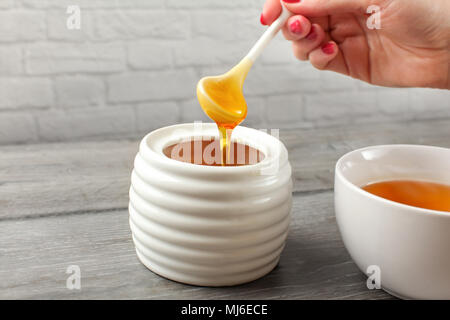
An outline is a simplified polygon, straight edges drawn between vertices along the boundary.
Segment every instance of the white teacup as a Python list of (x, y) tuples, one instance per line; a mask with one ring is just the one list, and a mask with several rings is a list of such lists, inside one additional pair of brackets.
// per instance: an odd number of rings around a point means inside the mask
[(270, 272), (277, 264), (286, 240), (292, 203), (292, 192), (291, 169), (286, 148), (277, 138), (260, 131), (239, 126), (233, 132), (232, 140), (246, 144), (261, 151), (265, 156), (263, 160), (255, 164), (234, 167), (206, 166), (177, 161), (164, 155), (163, 149), (190, 137), (202, 138), (219, 137), (216, 124), (181, 124), (156, 130), (144, 137), (135, 160), (130, 191), (130, 223), (137, 254), (142, 263), (157, 274), (176, 281), (190, 284), (208, 286), (230, 286), (252, 281)]
[(364, 273), (380, 272), (381, 287), (389, 293), (402, 298), (427, 299), (450, 299), (450, 213), (431, 210), (405, 205), (381, 198), (365, 191), (360, 188), (370, 183), (388, 180), (422, 180), (450, 185), (450, 149), (429, 146), (409, 145), (386, 145), (384, 146), (375, 146), (353, 151), (343, 156), (336, 164), (335, 179), (335, 208), (337, 221), (344, 243), (352, 258)]

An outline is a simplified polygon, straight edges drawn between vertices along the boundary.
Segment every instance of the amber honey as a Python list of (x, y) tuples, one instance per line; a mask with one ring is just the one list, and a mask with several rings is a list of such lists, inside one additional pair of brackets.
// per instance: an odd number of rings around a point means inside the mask
[(265, 155), (260, 151), (250, 146), (235, 142), (230, 142), (229, 144), (227, 157), (226, 158), (221, 150), (221, 144), (220, 140), (200, 140), (190, 139), (190, 140), (170, 145), (163, 149), (163, 153), (169, 158), (180, 161), (194, 164), (210, 166), (239, 166), (255, 164), (263, 160)]
[(373, 194), (392, 201), (416, 207), (440, 211), (450, 212), (450, 185), (446, 185), (437, 183), (411, 180), (395, 180), (391, 181), (387, 181), (374, 183), (364, 186), (362, 189)]
[(220, 149), (223, 157), (229, 157), (231, 141), (232, 130), (244, 120), (247, 114), (247, 105), (242, 92), (244, 80), (252, 65), (252, 60), (245, 58), (228, 72), (222, 76), (208, 77), (201, 79), (197, 87), (197, 94), (199, 102), (203, 110), (211, 119), (215, 121), (218, 127), (220, 136)]

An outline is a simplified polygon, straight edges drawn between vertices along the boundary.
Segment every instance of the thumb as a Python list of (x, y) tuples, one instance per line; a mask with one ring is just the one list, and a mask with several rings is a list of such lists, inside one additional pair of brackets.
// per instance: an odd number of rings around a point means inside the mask
[(335, 14), (341, 13), (360, 12), (365, 12), (367, 8), (369, 0), (283, 0), (285, 7), (290, 11), (297, 14), (303, 15), (307, 17), (320, 17)]

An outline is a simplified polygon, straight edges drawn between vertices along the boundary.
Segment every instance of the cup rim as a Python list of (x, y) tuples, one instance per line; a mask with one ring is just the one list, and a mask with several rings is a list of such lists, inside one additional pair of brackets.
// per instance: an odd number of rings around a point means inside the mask
[(358, 193), (361, 195), (382, 203), (386, 205), (397, 207), (401, 209), (407, 209), (412, 211), (418, 214), (436, 216), (450, 218), (450, 212), (428, 209), (409, 205), (389, 200), (371, 193), (362, 189), (362, 188), (351, 182), (347, 179), (341, 171), (342, 163), (349, 157), (356, 153), (360, 153), (366, 150), (374, 149), (387, 148), (405, 148), (428, 149), (436, 149), (449, 151), (450, 149), (443, 147), (423, 145), (403, 144), (387, 144), (383, 145), (377, 145), (360, 148), (349, 152), (340, 157), (337, 162), (335, 168), (335, 175), (349, 188), (353, 191)]
[[(281, 168), (287, 161), (287, 151), (283, 143), (278, 139), (264, 132), (255, 129), (242, 126), (236, 127), (233, 133), (232, 141), (236, 141), (236, 133), (244, 143), (256, 148), (264, 154), (264, 158), (259, 162), (253, 164), (237, 166), (212, 166), (195, 164), (172, 159), (163, 154), (163, 149), (170, 144), (170, 140), (166, 137), (156, 137), (164, 131), (172, 132), (178, 129), (183, 130), (188, 130), (194, 128), (195, 123), (182, 123), (159, 128), (147, 134), (140, 143), (139, 152), (148, 160), (156, 162), (160, 166), (169, 167), (176, 170), (181, 170), (195, 173), (216, 174), (227, 174), (231, 173), (236, 174), (252, 172), (260, 172), (266, 166), (270, 166), (274, 161), (278, 161), (282, 158), (278, 168)], [(262, 139), (260, 143), (255, 145), (252, 141), (245, 136), (245, 133), (260, 136), (268, 139)], [(156, 152), (151, 146), (151, 138), (159, 140), (162, 146)], [(276, 149), (281, 147), (280, 154), (276, 159), (267, 155), (268, 151)], [(215, 123), (200, 123), (205, 131), (217, 128)], [(212, 134), (198, 135), (202, 136), (218, 138), (218, 129), (216, 134)], [(189, 134), (185, 136), (196, 137), (196, 135)]]

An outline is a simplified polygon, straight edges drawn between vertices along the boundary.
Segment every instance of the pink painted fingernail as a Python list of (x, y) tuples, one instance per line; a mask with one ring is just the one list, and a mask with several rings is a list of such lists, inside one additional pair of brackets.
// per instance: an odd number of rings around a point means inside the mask
[(301, 1), (299, 0), (283, 0), (284, 2), (289, 3), (296, 3)]
[(328, 43), (327, 43), (323, 45), (322, 45), (321, 49), (324, 53), (329, 55), (334, 53), (334, 44), (330, 42)]
[(313, 40), (317, 38), (317, 36), (316, 27), (313, 25), (312, 24), (311, 29), (309, 33), (306, 37), (307, 40)]
[(289, 27), (290, 31), (295, 34), (301, 34), (302, 30), (302, 28), (301, 24), (299, 20), (296, 20), (290, 24)]
[(260, 19), (260, 23), (263, 25), (267, 25), (265, 21), (264, 15), (262, 14), (261, 13)]

